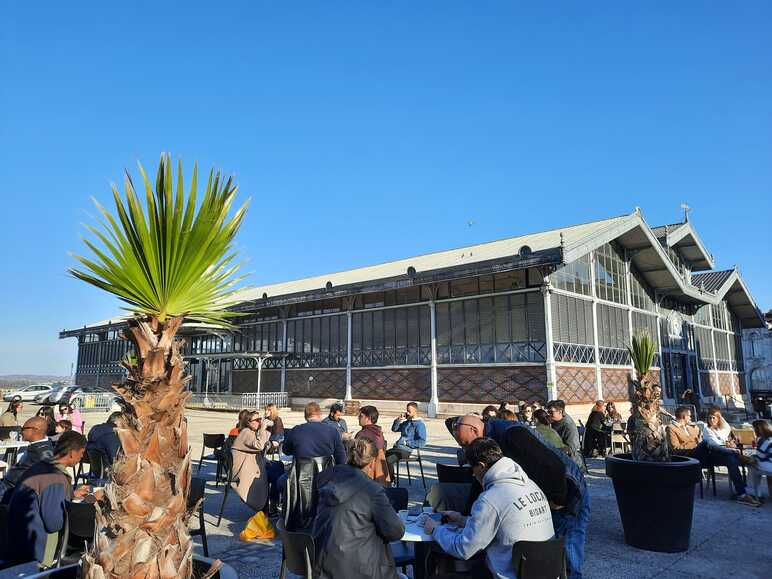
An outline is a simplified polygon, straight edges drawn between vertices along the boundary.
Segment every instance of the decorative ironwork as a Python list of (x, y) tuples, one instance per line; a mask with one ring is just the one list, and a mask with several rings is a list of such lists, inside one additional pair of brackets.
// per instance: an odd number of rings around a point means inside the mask
[(717, 359), (715, 362), (715, 368), (719, 371), (732, 371), (732, 364), (730, 360), (721, 359)]
[(554, 342), (554, 357), (556, 361), (564, 362), (595, 363), (594, 347), (589, 345), (572, 344), (568, 343)]
[(286, 368), (338, 368), (346, 366), (346, 354), (335, 352), (320, 352), (314, 353), (290, 354), (286, 359)]
[(631, 361), (629, 353), (626, 349), (601, 347), (599, 350), (600, 363), (606, 365), (612, 365), (627, 366), (631, 365)]
[(496, 344), (445, 346), (437, 348), (438, 364), (462, 364), (497, 363), (540, 362), (545, 361), (546, 346), (545, 342), (539, 341), (537, 342), (521, 342), (502, 344)]
[[(233, 370), (256, 370), (258, 367), (257, 358), (246, 357), (244, 358), (236, 358), (232, 359), (233, 365)], [(277, 369), (281, 368), (281, 357), (272, 357), (264, 359), (262, 366), (263, 370), (270, 369)]]
[[(431, 347), (410, 347), (408, 348), (395, 348), (372, 350), (360, 350), (352, 352), (352, 367), (372, 367), (389, 366), (412, 365), (431, 365)], [(345, 367), (345, 356), (342, 363)]]
[(535, 398), (543, 399), (547, 397), (545, 368), (536, 366), (524, 366), (520, 367), (440, 368), (438, 372), (438, 389), (439, 399), (444, 402), (488, 402), (498, 400), (531, 400)]

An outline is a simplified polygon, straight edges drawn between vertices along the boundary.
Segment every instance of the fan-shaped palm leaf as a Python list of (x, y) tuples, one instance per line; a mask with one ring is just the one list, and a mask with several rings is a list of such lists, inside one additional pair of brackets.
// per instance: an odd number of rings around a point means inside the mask
[(129, 305), (128, 311), (157, 318), (161, 323), (171, 317), (184, 316), (189, 319), (226, 326), (234, 313), (226, 310), (235, 291), (233, 286), (244, 278), (235, 276), (240, 265), (234, 263), (233, 241), (244, 217), (248, 201), (229, 217), (237, 190), (232, 178), (224, 179), (219, 172), (210, 171), (201, 203), (197, 204), (197, 168), (195, 164), (186, 200), (181, 163), (178, 163), (175, 188), (170, 156), (164, 153), (160, 159), (154, 188), (143, 168), (139, 166), (145, 190), (145, 205), (141, 203), (128, 171), (125, 177), (123, 198), (116, 185), (112, 187), (115, 209), (114, 215), (94, 199), (101, 216), (98, 220), (100, 227), (85, 226), (100, 241), (83, 240), (94, 255), (90, 257), (75, 256), (84, 269), (70, 268), (72, 275), (113, 294)]

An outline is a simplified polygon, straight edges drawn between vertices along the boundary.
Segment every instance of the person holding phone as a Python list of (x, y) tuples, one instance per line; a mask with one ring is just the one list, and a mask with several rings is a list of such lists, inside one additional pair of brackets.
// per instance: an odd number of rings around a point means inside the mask
[(409, 402), (406, 407), (406, 412), (399, 415), (392, 424), (391, 432), (399, 432), (400, 436), (394, 446), (386, 452), (386, 459), (389, 470), (390, 480), (394, 481), (394, 466), (398, 461), (403, 460), (409, 457), (414, 449), (419, 449), (424, 448), (427, 442), (427, 431), (422, 419), (418, 415), (418, 405), (414, 402)]

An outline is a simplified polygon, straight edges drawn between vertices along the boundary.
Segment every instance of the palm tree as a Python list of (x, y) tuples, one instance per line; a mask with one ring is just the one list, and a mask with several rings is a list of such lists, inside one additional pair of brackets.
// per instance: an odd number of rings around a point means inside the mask
[(170, 155), (161, 155), (154, 188), (140, 164), (145, 190), (145, 205), (140, 201), (127, 171), (124, 184), (125, 200), (114, 185), (115, 216), (95, 201), (103, 219), (99, 219), (99, 227), (86, 226), (102, 244), (83, 239), (93, 254), (91, 258), (75, 256), (84, 269), (69, 269), (71, 275), (117, 296), (132, 314), (122, 335), (133, 346), (122, 362), (128, 377), (114, 387), (133, 408), (117, 431), (124, 451), (115, 462), (105, 493), (109, 508), (98, 509), (99, 534), (92, 551), (84, 556), (84, 577), (100, 579), (136, 576), (166, 578), (192, 576), (192, 543), (188, 533), (186, 505), (191, 474), (191, 463), (184, 409), (189, 394), (180, 349), (182, 341), (175, 337), (185, 319), (227, 327), (235, 314), (229, 310), (238, 278), (233, 241), (245, 214), (246, 203), (229, 217), (238, 186), (211, 171), (200, 205), (197, 198), (197, 170), (194, 166), (190, 187), (186, 196), (180, 162), (174, 187)]
[(652, 384), (652, 380), (649, 374), (656, 350), (653, 340), (647, 331), (642, 330), (633, 337), (632, 344), (628, 348), (636, 374), (636, 378), (634, 382), (633, 411), (634, 428), (632, 436), (632, 455), (634, 460), (655, 461), (669, 461), (669, 449), (665, 439), (660, 418), (661, 388), (656, 384)]

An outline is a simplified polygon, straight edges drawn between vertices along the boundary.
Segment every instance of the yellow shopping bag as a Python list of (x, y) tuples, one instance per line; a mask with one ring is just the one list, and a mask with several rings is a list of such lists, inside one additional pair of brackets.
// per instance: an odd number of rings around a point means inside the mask
[(240, 534), (240, 539), (243, 541), (250, 541), (260, 539), (274, 539), (276, 535), (275, 531), (264, 512), (260, 511), (249, 519), (245, 528)]

